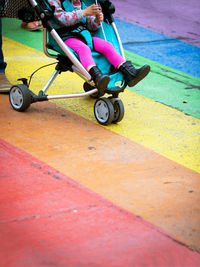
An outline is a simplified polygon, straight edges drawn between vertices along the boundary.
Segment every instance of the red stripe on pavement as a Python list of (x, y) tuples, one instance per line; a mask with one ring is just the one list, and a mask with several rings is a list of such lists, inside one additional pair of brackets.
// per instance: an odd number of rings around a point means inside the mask
[(95, 193), (85, 188), (59, 172), (25, 152), (0, 139), (0, 263), (0, 267), (19, 266), (39, 267), (44, 266), (158, 266), (200, 266), (200, 254), (189, 249), (169, 236), (165, 232), (140, 218), (114, 205)]

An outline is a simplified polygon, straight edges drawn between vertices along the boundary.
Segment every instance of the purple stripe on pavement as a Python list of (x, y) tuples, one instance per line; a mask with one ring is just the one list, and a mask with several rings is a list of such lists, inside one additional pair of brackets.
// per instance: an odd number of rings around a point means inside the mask
[(154, 0), (111, 0), (116, 8), (115, 17), (125, 21), (139, 25), (152, 30), (166, 35), (186, 42), (194, 45), (200, 47), (200, 0), (179, 0), (175, 1), (171, 0), (166, 1)]

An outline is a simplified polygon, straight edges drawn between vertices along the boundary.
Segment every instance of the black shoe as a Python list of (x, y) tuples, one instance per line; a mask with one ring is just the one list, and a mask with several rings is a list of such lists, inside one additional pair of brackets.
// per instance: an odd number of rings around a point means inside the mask
[(99, 95), (101, 96), (104, 95), (107, 89), (108, 84), (110, 80), (110, 77), (107, 75), (103, 75), (102, 73), (97, 66), (95, 66), (91, 68), (89, 72), (92, 77), (93, 81), (94, 81), (96, 86), (99, 91)]
[(124, 75), (124, 78), (129, 87), (133, 87), (135, 85), (144, 78), (146, 77), (150, 70), (150, 66), (149, 65), (145, 65), (142, 67), (138, 69), (135, 68), (130, 61), (127, 61), (121, 65), (119, 69)]

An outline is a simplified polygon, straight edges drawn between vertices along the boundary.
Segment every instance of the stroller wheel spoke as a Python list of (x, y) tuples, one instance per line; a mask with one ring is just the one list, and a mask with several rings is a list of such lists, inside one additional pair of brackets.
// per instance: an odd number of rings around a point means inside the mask
[(97, 108), (97, 112), (99, 117), (103, 120), (103, 119), (107, 119), (109, 114), (108, 109), (106, 105), (103, 101), (102, 101), (98, 103)]
[(13, 102), (14, 105), (19, 106), (20, 106), (23, 100), (23, 97), (21, 91), (17, 88), (13, 90), (12, 98)]

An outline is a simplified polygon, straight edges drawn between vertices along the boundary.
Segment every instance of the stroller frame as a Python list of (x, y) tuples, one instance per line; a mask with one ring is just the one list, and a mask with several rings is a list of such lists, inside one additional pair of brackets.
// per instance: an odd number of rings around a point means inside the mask
[[(39, 91), (38, 95), (35, 94), (28, 88), (27, 79), (24, 78), (20, 79), (24, 84), (18, 84), (11, 87), (9, 97), (11, 105), (16, 111), (25, 111), (32, 103), (54, 99), (73, 98), (90, 96), (93, 98), (97, 99), (94, 105), (94, 114), (98, 122), (103, 125), (107, 125), (111, 123), (116, 123), (122, 120), (124, 116), (124, 107), (122, 101), (118, 96), (121, 91), (122, 93), (127, 85), (124, 81), (121, 87), (118, 86), (104, 92), (112, 95), (107, 98), (103, 97), (99, 98), (99, 94), (98, 90), (91, 81), (91, 76), (76, 57), (70, 50), (53, 27), (50, 20), (52, 16), (48, 10), (43, 10), (35, 0), (29, 0), (30, 3), (43, 23), (43, 49), (46, 56), (57, 59), (57, 64), (54, 72), (45, 85), (43, 89)], [(47, 95), (45, 94), (59, 73), (69, 71), (77, 73), (82, 78), (85, 80), (84, 87), (85, 92), (69, 94), (55, 95)], [(125, 60), (125, 57), (120, 37), (115, 24), (112, 14), (115, 10), (113, 5), (109, 0), (105, 0), (109, 7), (108, 20), (113, 29), (119, 44), (120, 52)], [(67, 56), (51, 54), (48, 50), (47, 43), (47, 31), (49, 32), (56, 42), (66, 55)]]

